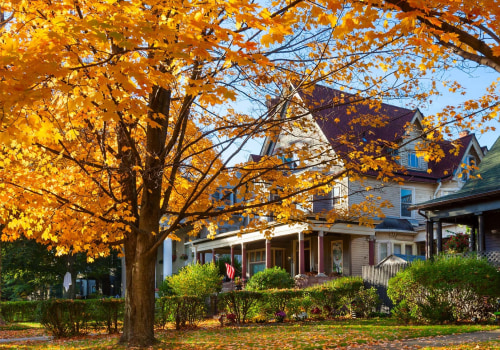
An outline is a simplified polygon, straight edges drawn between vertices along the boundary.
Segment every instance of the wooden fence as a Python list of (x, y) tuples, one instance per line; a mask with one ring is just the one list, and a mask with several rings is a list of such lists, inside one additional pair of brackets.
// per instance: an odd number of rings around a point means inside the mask
[(393, 304), (387, 294), (388, 283), (389, 279), (395, 276), (398, 271), (407, 267), (408, 266), (407, 262), (402, 264), (395, 264), (379, 266), (362, 266), (362, 277), (367, 288), (375, 287), (376, 289), (382, 304), (379, 311), (388, 313), (393, 306)]

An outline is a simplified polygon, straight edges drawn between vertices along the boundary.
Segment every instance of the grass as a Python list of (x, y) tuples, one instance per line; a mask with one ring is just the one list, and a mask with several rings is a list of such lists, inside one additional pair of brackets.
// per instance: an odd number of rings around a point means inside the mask
[[(495, 329), (499, 326), (471, 325), (454, 325), (414, 326), (398, 325), (394, 319), (372, 319), (368, 320), (318, 321), (286, 323), (251, 324), (238, 327), (227, 327), (221, 328), (216, 321), (205, 321), (195, 328), (179, 331), (171, 329), (156, 331), (156, 337), (160, 342), (150, 349), (242, 349), (313, 349), (334, 348), (369, 344), (407, 338), (424, 337)], [(49, 342), (0, 344), (0, 349), (101, 349), (105, 348), (114, 349), (126, 349), (117, 345), (118, 335), (112, 336), (88, 336), (70, 339), (49, 341)], [(500, 342), (488, 342), (481, 345), (486, 349), (500, 349)], [(4, 328), (0, 328), (0, 338), (3, 338)], [(475, 345), (469, 349), (477, 349)]]

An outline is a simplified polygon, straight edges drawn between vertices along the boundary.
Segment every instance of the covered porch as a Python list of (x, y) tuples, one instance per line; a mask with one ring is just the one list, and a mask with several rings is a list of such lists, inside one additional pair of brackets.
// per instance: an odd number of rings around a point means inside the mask
[(243, 233), (236, 231), (219, 234), (213, 239), (206, 238), (187, 243), (191, 247), (195, 261), (202, 263), (210, 261), (216, 262), (217, 256), (224, 254), (229, 255), (233, 267), (235, 259), (240, 259), (242, 270), (242, 279), (246, 280), (259, 271), (276, 266), (283, 268), (293, 276), (310, 279), (313, 277), (319, 281), (326, 278), (344, 275), (361, 275), (361, 266), (374, 263), (373, 229), (356, 225), (350, 225), (346, 223), (337, 223), (328, 227), (320, 224), (310, 226), (305, 224), (283, 225), (273, 227), (271, 235), (266, 238), (262, 232), (258, 231)]
[[(500, 137), (481, 162), (475, 176), (471, 177), (460, 190), (452, 194), (415, 205), (412, 209), (417, 209), (426, 219), (426, 241), (425, 246), (426, 258), (430, 259), (434, 254), (443, 252), (443, 234), (442, 229), (443, 223), (462, 224), (470, 228), (469, 251), (473, 252), (486, 257), (493, 263), (500, 267), (500, 223), (498, 219), (500, 215)], [(433, 236), (436, 231), (436, 237)]]

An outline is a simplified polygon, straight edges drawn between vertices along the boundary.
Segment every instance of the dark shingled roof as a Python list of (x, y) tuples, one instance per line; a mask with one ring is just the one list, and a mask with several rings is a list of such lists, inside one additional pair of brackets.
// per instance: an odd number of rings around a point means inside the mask
[(263, 157), (264, 156), (253, 154), (250, 155), (250, 160), (254, 162), (259, 162)]
[(493, 197), (500, 198), (500, 136), (491, 149), (482, 160), (476, 173), (480, 173), (480, 178), (470, 178), (460, 190), (452, 194), (421, 203), (414, 206), (415, 208), (424, 209), (433, 209), (451, 203), (455, 204), (459, 202), (467, 201), (472, 198)]
[[(339, 140), (347, 135), (351, 135), (353, 140), (361, 143), (363, 138), (368, 142), (377, 140), (398, 141), (404, 136), (405, 128), (413, 119), (418, 111), (395, 106), (388, 104), (381, 104), (379, 109), (361, 101), (357, 96), (321, 85), (316, 85), (312, 93), (298, 90), (299, 95), (305, 103), (305, 107), (309, 109), (316, 122), (333, 147), (340, 156), (347, 151), (346, 146), (341, 144)], [(445, 156), (440, 162), (429, 161), (428, 167), (433, 172), (417, 171), (408, 169), (403, 173), (395, 174), (406, 181), (423, 182), (435, 182), (439, 179), (452, 178), (454, 170), (458, 168), (468, 146), (473, 140), (473, 134), (469, 134), (453, 142), (447, 141), (440, 142)], [(364, 125), (352, 122), (357, 119), (368, 118), (374, 115), (382, 115), (387, 124), (383, 126), (375, 128), (369, 125)], [(456, 147), (460, 145), (458, 153), (452, 152)], [(352, 102), (356, 107), (356, 111), (352, 113)], [(376, 172), (372, 172), (367, 175), (377, 176)]]
[(375, 231), (379, 231), (383, 230), (387, 231), (391, 230), (396, 231), (414, 231), (414, 229), (411, 223), (406, 219), (389, 218), (385, 218), (384, 220), (375, 227)]

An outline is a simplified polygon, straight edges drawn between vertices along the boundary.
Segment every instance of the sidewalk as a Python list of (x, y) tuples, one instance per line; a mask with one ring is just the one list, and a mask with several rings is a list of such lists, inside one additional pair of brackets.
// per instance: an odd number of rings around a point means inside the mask
[[(454, 334), (441, 336), (418, 338), (390, 341), (381, 343), (364, 345), (353, 347), (347, 347), (347, 349), (404, 349), (418, 349), (426, 347), (441, 347), (464, 344), (465, 343), (471, 343), (488, 341), (493, 340), (500, 340), (500, 329), (478, 332)], [(499, 348), (500, 350), (500, 343)]]

